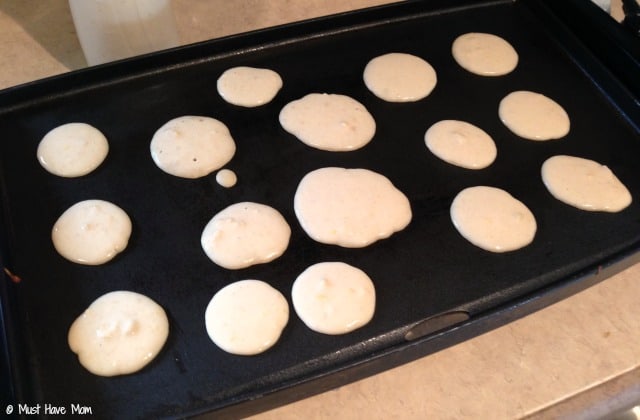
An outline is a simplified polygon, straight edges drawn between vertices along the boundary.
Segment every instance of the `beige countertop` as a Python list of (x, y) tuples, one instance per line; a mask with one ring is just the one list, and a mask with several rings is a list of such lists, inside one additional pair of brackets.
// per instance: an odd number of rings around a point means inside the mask
[[(448, 419), (473, 418), (510, 419), (527, 417), (538, 418), (598, 418), (608, 411), (622, 408), (640, 400), (640, 263), (594, 286), (549, 307), (480, 336), (402, 366), (319, 395), (258, 415), (256, 419), (330, 418), (413, 418)], [(65, 0), (1, 0), (0, 8), (0, 89), (86, 66)], [(175, 0), (174, 7), (182, 42), (187, 43), (385, 2), (381, 0), (238, 0), (232, 2), (220, 0), (201, 1)]]

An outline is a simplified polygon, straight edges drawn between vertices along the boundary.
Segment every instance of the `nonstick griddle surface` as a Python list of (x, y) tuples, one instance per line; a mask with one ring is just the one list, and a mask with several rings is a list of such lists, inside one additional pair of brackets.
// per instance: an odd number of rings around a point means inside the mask
[[(360, 363), (393, 348), (402, 351), (405, 334), (414, 324), (437, 314), (463, 310), (473, 318), (544, 292), (635, 251), (640, 237), (640, 176), (638, 131), (617, 96), (600, 79), (604, 71), (557, 22), (533, 11), (527, 2), (442, 2), (405, 3), (206, 43), (74, 73), (0, 93), (0, 151), (3, 264), (23, 279), (19, 284), (2, 284), (2, 301), (16, 396), (19, 402), (88, 405), (98, 417), (152, 417), (179, 416), (220, 409), (316, 377)], [(317, 244), (302, 231), (293, 213), (293, 196), (299, 180), (310, 171), (324, 166), (363, 167), (384, 174), (410, 198), (414, 219), (405, 230), (362, 250)], [(96, 377), (82, 368), (66, 344), (67, 330), (75, 318), (96, 298), (113, 290), (130, 290), (145, 294), (164, 307), (170, 319), (169, 341), (156, 359), (139, 373), (115, 378)], [(247, 358), (224, 353), (209, 340), (204, 327), (204, 309), (215, 292), (230, 282), (250, 278), (265, 280), (288, 297), (292, 316), (279, 342), (264, 354)], [(336, 260), (355, 265), (369, 274), (377, 289), (377, 310), (371, 323), (352, 333), (339, 336), (320, 335), (307, 329), (291, 307), (290, 290), (296, 276), (313, 263)], [(236, 271), (222, 269), (211, 262), (200, 248), (200, 233), (210, 218), (226, 206), (241, 201), (255, 201), (276, 207), (290, 223), (293, 235), (287, 252), (274, 262)], [(206, 115), (225, 122), (237, 143), (237, 154), (227, 166), (238, 174), (239, 184), (227, 190), (216, 183), (214, 174), (194, 181), (172, 177), (159, 170), (150, 159), (149, 144), (154, 131), (169, 119), (183, 115)], [(459, 235), (448, 218), (450, 202), (462, 188), (484, 184), (505, 189), (532, 209), (539, 227), (534, 242), (522, 250), (498, 255), (476, 248)], [(344, 153), (323, 152), (306, 146), (280, 128), (277, 114), (286, 103), (312, 92), (347, 94), (364, 104), (378, 122), (373, 142), (361, 150)], [(134, 225), (128, 249), (104, 266), (81, 266), (64, 260), (53, 248), (49, 235), (54, 221), (72, 204), (92, 197), (112, 201), (127, 211)], [(631, 191), (635, 202), (618, 214), (583, 212), (554, 200), (542, 184), (539, 173), (542, 161), (556, 153), (586, 157), (608, 165)], [(91, 123), (109, 138), (110, 154), (98, 171), (78, 179), (57, 178), (41, 168), (35, 157), (38, 142), (51, 128), (71, 121)], [(391, 104), (378, 99), (365, 88), (361, 74), (369, 59), (388, 52), (406, 52), (429, 60), (438, 74), (438, 84), (430, 96), (416, 103)], [(498, 101), (513, 90), (531, 90), (545, 94), (562, 105), (571, 117), (571, 133), (560, 141), (534, 142), (515, 137), (497, 118)], [(441, 119), (461, 119), (481, 127), (493, 137), (498, 147), (498, 159), (487, 170), (471, 171), (445, 164), (427, 150), (422, 139), (427, 128)], [(449, 49), (456, 36), (470, 31), (492, 33), (506, 38), (520, 54), (517, 70), (503, 77), (487, 78), (468, 73), (455, 63)], [(280, 74), (285, 85), (271, 104), (252, 110), (228, 105), (216, 94), (215, 81), (224, 70), (239, 65), (271, 68)]]

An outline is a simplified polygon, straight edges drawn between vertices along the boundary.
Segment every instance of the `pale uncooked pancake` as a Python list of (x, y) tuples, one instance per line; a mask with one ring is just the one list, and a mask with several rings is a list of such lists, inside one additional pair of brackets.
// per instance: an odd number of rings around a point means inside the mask
[(496, 157), (497, 151), (494, 141), (485, 131), (471, 124), (464, 121), (454, 120), (442, 120), (432, 125), (425, 133), (425, 144), (432, 153), (441, 159), (451, 164), (470, 169), (482, 169), (492, 164)]
[(238, 269), (271, 261), (282, 255), (287, 248), (291, 232), (289, 225), (281, 214), (271, 206), (250, 202), (242, 202), (231, 205), (218, 213), (208, 222), (201, 235), (201, 245), (208, 257), (217, 264), (228, 269)]
[(536, 220), (531, 212), (524, 204), (502, 189), (485, 186), (477, 186), (464, 189), (454, 199), (450, 209), (450, 213), (453, 224), (464, 238), (475, 245), (485, 250), (498, 253), (516, 250), (530, 244), (534, 238), (537, 228)]
[(152, 139), (150, 146), (151, 155), (157, 166), (165, 172), (175, 176), (186, 178), (197, 178), (205, 176), (220, 168), (230, 161), (235, 153), (236, 148), (235, 143), (227, 127), (221, 122), (213, 118), (201, 116), (182, 116), (169, 121), (157, 130)]
[(502, 38), (493, 34), (485, 33), (472, 33), (474, 32), (461, 35), (452, 43), (452, 54), (457, 63), (466, 70), (472, 73), (484, 76), (499, 76), (507, 74), (514, 70), (518, 63), (518, 55), (516, 51), (509, 42)]
[(92, 373), (102, 376), (113, 376), (133, 373), (141, 369), (154, 359), (162, 349), (168, 336), (169, 322), (163, 308), (151, 299), (141, 294), (128, 291), (114, 291), (106, 294), (95, 300), (72, 324), (68, 333), (68, 344), (71, 350), (78, 355), (80, 363)]
[(272, 100), (281, 88), (283, 84), (282, 80), (278, 73), (269, 69), (241, 66), (227, 69), (217, 80), (217, 89), (222, 98), (232, 104), (245, 107), (255, 107), (266, 104)]
[(301, 226), (310, 237), (318, 242), (352, 248), (364, 247), (380, 239), (386, 238), (406, 227), (411, 220), (412, 214), (409, 201), (405, 195), (393, 185), (389, 179), (382, 175), (366, 169), (350, 169), (330, 167), (315, 170), (307, 174), (299, 184), (294, 197), (294, 209)]
[(563, 155), (557, 155), (546, 160), (542, 166), (541, 173), (543, 182), (552, 195), (562, 202), (583, 210), (594, 211), (619, 212), (632, 203), (632, 197), (629, 191), (608, 167), (595, 161), (578, 157)]
[(57, 127), (48, 132), (39, 143), (37, 150), (37, 158), (41, 165), (50, 173), (63, 177), (77, 177), (85, 175), (96, 169), (105, 159), (109, 150), (109, 145), (105, 136), (97, 129), (89, 124), (81, 123), (69, 123)]
[(303, 322), (311, 329), (317, 332), (334, 335), (347, 333), (359, 328), (368, 323), (375, 313), (376, 295), (373, 283), (365, 272), (353, 266), (340, 262), (325, 262), (316, 264), (308, 268), (296, 278), (292, 288), (292, 298), (294, 309)]
[(499, 116), (502, 122), (515, 134), (526, 139), (540, 141), (558, 139), (568, 135), (570, 128), (570, 119), (565, 110), (557, 103), (551, 99), (541, 94), (528, 91), (514, 91), (502, 99), (499, 106)]
[(230, 188), (234, 186), (237, 182), (237, 175), (231, 170), (227, 169), (223, 169), (218, 171), (216, 175), (216, 182), (220, 185), (226, 188)]
[(278, 340), (288, 321), (289, 315), (289, 307), (286, 299), (280, 292), (263, 281), (255, 280), (243, 280), (228, 285), (217, 292), (210, 301), (205, 312), (205, 323), (207, 332), (212, 341), (223, 350), (229, 353), (241, 355), (253, 355), (261, 353), (273, 346)]
[(53, 245), (60, 255), (73, 262), (86, 265), (99, 265), (109, 261), (126, 248), (132, 229), (131, 221), (126, 212), (116, 205), (104, 200), (86, 200), (75, 204), (65, 211), (58, 219), (52, 228), (52, 237)]
[(293, 101), (284, 106), (279, 115), (280, 124), (287, 131), (309, 146), (322, 150), (331, 151), (349, 151), (361, 148), (370, 142), (375, 133), (376, 127), (375, 121), (363, 104), (346, 95), (312, 93)]
[(413, 102), (427, 97), (437, 85), (437, 74), (431, 65), (423, 59), (414, 55), (403, 53), (389, 53), (374, 58), (366, 65), (363, 75), (364, 82), (368, 89), (378, 97), (388, 102)]

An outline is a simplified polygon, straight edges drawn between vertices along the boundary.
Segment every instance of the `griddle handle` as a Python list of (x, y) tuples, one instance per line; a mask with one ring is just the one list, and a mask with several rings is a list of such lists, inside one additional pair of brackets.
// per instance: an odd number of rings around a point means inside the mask
[(412, 341), (417, 339), (446, 329), (469, 320), (471, 315), (464, 311), (452, 311), (433, 316), (417, 323), (413, 325), (409, 331), (405, 333), (405, 340)]

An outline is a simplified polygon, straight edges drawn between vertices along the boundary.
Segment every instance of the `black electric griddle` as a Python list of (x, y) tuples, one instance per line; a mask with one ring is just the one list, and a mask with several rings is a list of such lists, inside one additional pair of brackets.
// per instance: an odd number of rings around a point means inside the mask
[[(0, 286), (11, 403), (91, 406), (93, 415), (104, 418), (193, 416), (213, 412), (217, 416), (243, 416), (314, 394), (442, 349), (571, 295), (638, 261), (640, 238), (640, 111), (635, 97), (573, 32), (541, 1), (457, 1), (404, 2), (202, 43), (79, 71), (0, 92), (1, 264), (23, 280), (16, 284), (5, 275)], [(215, 292), (233, 281), (251, 278), (265, 280), (288, 297), (295, 277), (313, 263), (336, 260), (355, 265), (369, 274), (377, 289), (377, 310), (371, 323), (347, 335), (331, 336), (311, 332), (293, 312), (279, 342), (264, 354), (247, 358), (224, 353), (209, 340), (204, 327), (204, 309)], [(324, 166), (363, 167), (382, 173), (410, 198), (414, 217), (407, 229), (364, 249), (348, 249), (315, 243), (302, 231), (293, 212), (293, 196), (299, 180), (310, 171)], [(170, 320), (170, 335), (164, 349), (150, 365), (136, 374), (105, 379), (86, 372), (66, 345), (68, 326), (93, 300), (107, 292), (124, 289), (146, 294), (164, 307)], [(238, 201), (256, 201), (278, 208), (292, 227), (289, 250), (275, 262), (235, 271), (221, 269), (208, 259), (198, 244), (203, 227), (216, 212)], [(237, 144), (237, 154), (227, 166), (238, 174), (239, 183), (229, 190), (217, 185), (214, 174), (194, 181), (165, 175), (150, 159), (149, 143), (154, 131), (171, 118), (183, 115), (211, 115), (227, 124)], [(505, 189), (529, 206), (539, 225), (533, 244), (505, 255), (486, 252), (463, 240), (449, 220), (449, 203), (462, 188), (485, 184)], [(314, 91), (349, 95), (364, 104), (378, 122), (373, 141), (361, 150), (343, 153), (322, 152), (306, 146), (279, 127), (278, 113), (286, 103)], [(96, 267), (73, 264), (57, 254), (50, 241), (51, 227), (59, 215), (72, 204), (91, 197), (112, 201), (127, 211), (134, 224), (129, 248), (110, 263)], [(594, 159), (609, 166), (630, 190), (635, 202), (617, 214), (583, 212), (553, 199), (542, 184), (539, 172), (543, 160), (558, 153)], [(62, 179), (45, 172), (34, 155), (39, 141), (53, 127), (72, 121), (89, 123), (100, 129), (110, 141), (110, 154), (98, 171), (77, 179)], [(428, 60), (438, 72), (438, 84), (430, 96), (416, 103), (390, 104), (375, 97), (362, 83), (362, 69), (372, 57), (393, 51), (414, 54)], [(534, 142), (515, 137), (497, 118), (498, 103), (507, 93), (523, 89), (543, 93), (560, 103), (571, 117), (571, 133), (560, 141)], [(440, 161), (425, 148), (423, 134), (430, 125), (442, 119), (462, 119), (485, 129), (497, 143), (498, 157), (491, 167), (478, 171), (465, 170)], [(519, 53), (519, 65), (512, 74), (493, 78), (474, 76), (457, 65), (449, 50), (456, 36), (471, 31), (492, 33), (506, 38)], [(215, 81), (224, 70), (239, 65), (271, 68), (281, 75), (285, 86), (271, 103), (253, 110), (228, 105), (216, 94)]]

